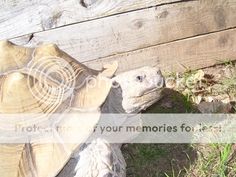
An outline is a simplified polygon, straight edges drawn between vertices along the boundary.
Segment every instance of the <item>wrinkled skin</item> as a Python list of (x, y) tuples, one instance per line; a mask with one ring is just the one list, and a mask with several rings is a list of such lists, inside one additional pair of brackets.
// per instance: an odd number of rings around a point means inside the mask
[[(164, 79), (161, 73), (158, 69), (151, 67), (144, 67), (138, 69), (132, 70), (118, 75), (112, 79), (113, 83), (113, 86), (106, 100), (101, 109), (102, 113), (124, 114), (125, 113), (137, 113), (145, 109), (150, 106), (161, 98), (161, 93), (164, 86)], [(126, 165), (120, 149), (120, 144), (110, 144), (107, 140), (98, 138), (94, 140), (90, 143), (85, 145), (77, 151), (74, 154), (70, 160), (61, 172), (57, 177), (126, 177)]]
[(145, 109), (161, 98), (161, 92), (164, 85), (164, 79), (161, 73), (158, 69), (150, 67), (143, 67), (141, 68), (120, 74), (114, 78), (112, 79), (119, 84), (122, 91), (122, 96), (123, 100), (122, 102), (122, 106), (125, 111), (125, 113), (135, 113), (140, 112), (140, 111)]

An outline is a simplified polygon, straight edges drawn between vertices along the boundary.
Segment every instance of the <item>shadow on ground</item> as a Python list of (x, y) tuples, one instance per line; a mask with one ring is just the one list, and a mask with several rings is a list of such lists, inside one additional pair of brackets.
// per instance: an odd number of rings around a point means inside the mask
[[(197, 157), (197, 153), (191, 145), (192, 144), (127, 144), (122, 146), (122, 150), (127, 163), (127, 177), (178, 177), (183, 177)], [(142, 113), (199, 113), (197, 106), (192, 104), (185, 96), (176, 91), (170, 89), (166, 89), (163, 91), (164, 95), (163, 98), (144, 112)]]

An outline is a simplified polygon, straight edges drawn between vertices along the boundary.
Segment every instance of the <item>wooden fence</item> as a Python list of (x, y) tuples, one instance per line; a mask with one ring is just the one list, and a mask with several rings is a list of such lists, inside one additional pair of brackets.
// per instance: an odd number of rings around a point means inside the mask
[(210, 66), (222, 62), (236, 59), (236, 0), (0, 0), (0, 39), (9, 39), (18, 44), (32, 47), (43, 42), (50, 43), (55, 43), (63, 50), (81, 62), (94, 68), (99, 69), (103, 63), (111, 62), (115, 60), (119, 60), (119, 72), (147, 65), (156, 66), (166, 71), (183, 71), (187, 69), (195, 69)]

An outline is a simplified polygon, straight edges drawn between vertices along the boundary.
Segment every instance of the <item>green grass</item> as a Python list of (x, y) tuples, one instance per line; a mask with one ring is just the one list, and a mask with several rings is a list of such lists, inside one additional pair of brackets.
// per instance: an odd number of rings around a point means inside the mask
[(187, 113), (191, 113), (195, 110), (193, 110), (193, 105), (191, 101), (190, 100), (190, 96), (192, 95), (186, 95), (188, 96), (183, 96), (182, 100), (183, 104), (184, 108), (185, 106), (186, 112)]
[(225, 87), (230, 89), (231, 88), (235, 88), (236, 84), (236, 76), (229, 78), (224, 78), (220, 83), (225, 86)]
[(231, 144), (227, 144), (223, 146), (223, 150), (220, 151), (220, 160), (218, 174), (223, 177), (227, 177), (227, 167), (228, 161), (230, 157), (232, 146)]
[(198, 148), (199, 155), (196, 161), (192, 167), (190, 169), (186, 175), (186, 177), (190, 176), (205, 177), (210, 175), (214, 176), (225, 177), (234, 177), (236, 174), (235, 175), (235, 170), (236, 169), (232, 170), (234, 168), (230, 168), (230, 165), (234, 165), (236, 163), (232, 161), (231, 162), (233, 152), (232, 148), (232, 144), (207, 144), (201, 145), (195, 144), (197, 145), (194, 145), (197, 150)]
[(128, 144), (126, 150), (124, 148), (123, 153), (127, 163), (127, 177), (168, 177), (166, 176), (175, 177), (183, 177), (190, 165), (192, 160), (195, 156), (195, 153), (192, 147), (188, 144)]

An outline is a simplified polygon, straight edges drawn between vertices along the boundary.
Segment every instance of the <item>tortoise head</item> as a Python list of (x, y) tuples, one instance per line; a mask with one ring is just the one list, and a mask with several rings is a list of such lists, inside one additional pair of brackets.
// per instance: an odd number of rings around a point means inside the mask
[(112, 79), (113, 83), (112, 88), (104, 107), (103, 112), (122, 113), (136, 113), (147, 108), (160, 99), (162, 95), (162, 91), (165, 84), (164, 79), (160, 70), (156, 68), (148, 66), (136, 69), (119, 74)]

